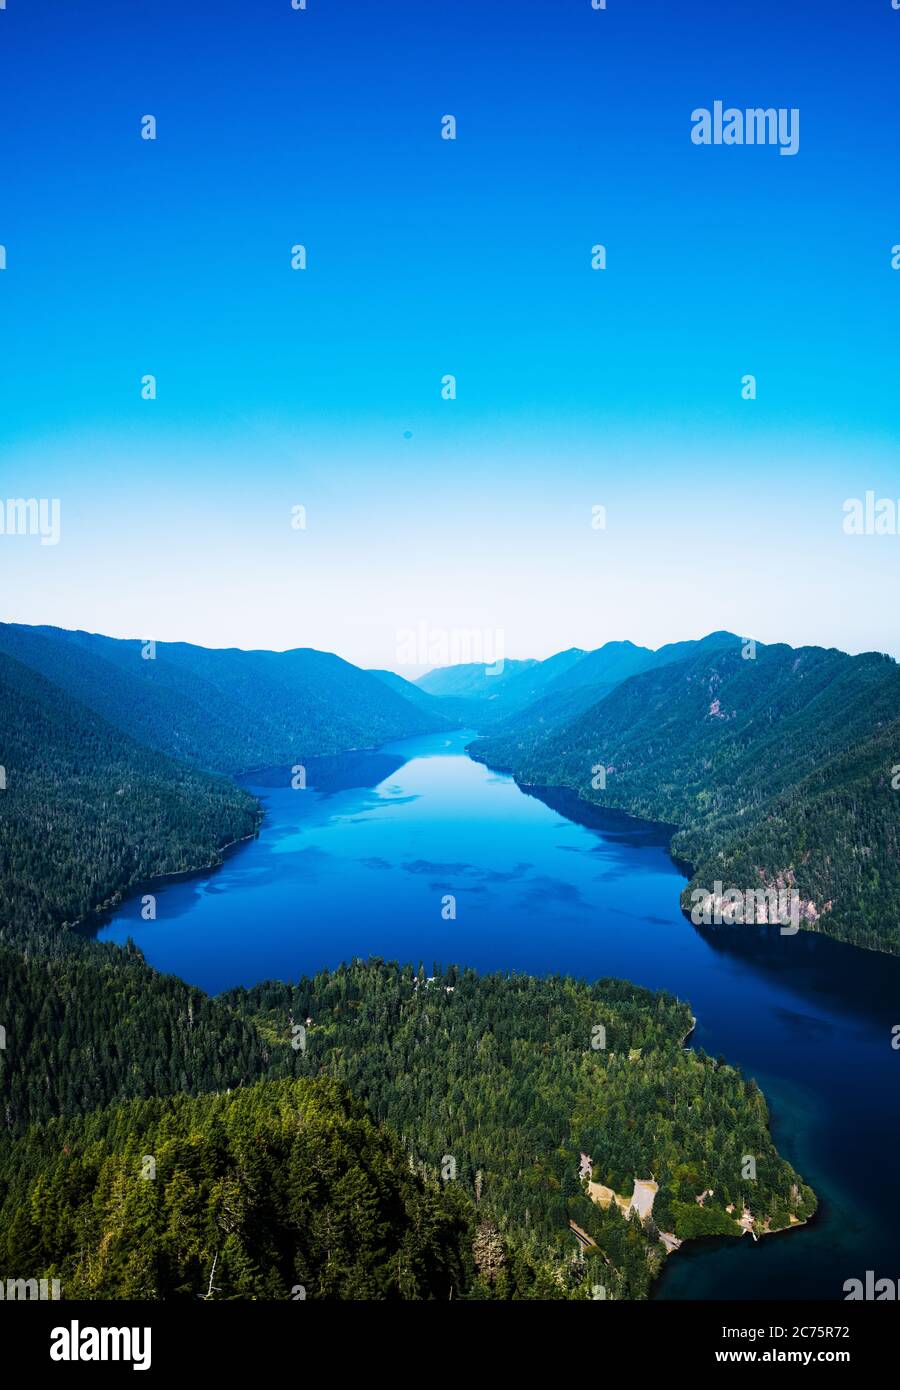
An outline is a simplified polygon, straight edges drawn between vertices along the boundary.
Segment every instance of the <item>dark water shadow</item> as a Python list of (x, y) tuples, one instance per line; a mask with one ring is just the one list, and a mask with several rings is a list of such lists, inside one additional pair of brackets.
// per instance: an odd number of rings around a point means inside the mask
[[(316, 791), (325, 797), (344, 791), (359, 788), (374, 788), (397, 771), (408, 761), (408, 757), (389, 753), (361, 750), (346, 753), (309, 758), (302, 765), (305, 770), (307, 788)], [(281, 789), (290, 788), (292, 784), (293, 768), (288, 766), (260, 769), (237, 779), (240, 785), (250, 790), (266, 788)]]
[(576, 824), (599, 833), (606, 839), (628, 848), (662, 848), (668, 852), (672, 837), (677, 830), (676, 826), (662, 822), (640, 820), (619, 809), (602, 807), (582, 799), (572, 789), (519, 786), (524, 795), (532, 797)]
[(894, 1020), (900, 995), (900, 959), (845, 943), (818, 932), (802, 930), (793, 935), (782, 935), (778, 926), (765, 924), (707, 926), (690, 923), (694, 930), (714, 952), (734, 960), (751, 973), (770, 979), (774, 977), (807, 1000), (860, 1019)]

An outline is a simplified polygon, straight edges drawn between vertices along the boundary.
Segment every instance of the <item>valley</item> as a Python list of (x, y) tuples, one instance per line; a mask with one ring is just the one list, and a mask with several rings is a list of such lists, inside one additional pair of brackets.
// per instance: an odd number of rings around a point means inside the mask
[[(885, 1261), (896, 1239), (876, 1200), (897, 1139), (892, 1112), (873, 1100), (895, 1086), (891, 1032), (900, 961), (828, 938), (826, 931), (890, 950), (896, 922), (873, 909), (895, 892), (896, 813), (883, 774), (897, 716), (895, 666), (885, 658), (755, 646), (723, 633), (650, 653), (627, 644), (512, 665), (499, 676), (437, 672), (414, 686), (390, 672), (363, 672), (323, 653), (219, 653), (158, 645), (150, 663), (136, 642), (0, 627), (5, 782), (0, 823), (0, 1009), (9, 1039), (0, 1059), (7, 1136), (0, 1143), (0, 1260), (90, 1297), (199, 1295), (211, 1257), (230, 1296), (289, 1297), (295, 1278), (315, 1297), (436, 1297), (451, 1284), (459, 1298), (587, 1298), (599, 1277), (610, 1298), (840, 1297), (838, 1271)], [(283, 1086), (330, 1082), (340, 1090), (290, 1093), (328, 1126), (373, 1122), (355, 1149), (348, 1130), (337, 1169), (316, 1198), (284, 1189), (272, 1214), (255, 1205), (272, 1182), (238, 1139), (247, 1125), (261, 1135)], [(684, 912), (710, 868), (763, 897), (759, 875), (781, 876), (834, 908), (787, 936), (766, 922), (691, 924)], [(372, 1219), (345, 1247), (346, 1282), (321, 1282), (314, 1240), (303, 1259), (284, 1237), (285, 1223), (346, 1222), (348, 1193), (363, 1192)], [(182, 1204), (190, 1133), (210, 1138), (195, 1216)], [(143, 1183), (132, 1157), (182, 1127), (153, 1187)], [(592, 1202), (578, 1174), (589, 1153), (591, 1192), (654, 1192), (642, 1219), (624, 1202)], [(377, 1149), (412, 1163), (412, 1185), (381, 1182)], [(833, 850), (867, 835), (866, 881)], [(400, 1202), (415, 1230), (430, 1222), (429, 1255), (406, 1245)], [(101, 1194), (132, 1191), (133, 1215), (123, 1225)], [(88, 1202), (94, 1224), (83, 1259), (66, 1233), (86, 1229)], [(386, 1220), (407, 1252), (383, 1259)], [(226, 1256), (202, 1232), (231, 1232)], [(476, 727), (453, 728), (461, 711), (476, 715)], [(246, 1105), (207, 1099), (246, 1092)]]

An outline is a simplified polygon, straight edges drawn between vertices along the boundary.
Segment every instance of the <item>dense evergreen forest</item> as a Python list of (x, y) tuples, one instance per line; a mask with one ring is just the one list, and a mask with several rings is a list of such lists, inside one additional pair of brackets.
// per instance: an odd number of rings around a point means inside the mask
[(58, 934), (55, 929), (120, 900), (125, 892), (150, 877), (218, 863), (223, 846), (254, 833), (260, 820), (256, 800), (229, 780), (199, 772), (144, 748), (35, 672), (0, 653), (0, 764), (3, 770), (0, 792), (0, 942), (31, 940), (42, 933), (45, 942)]
[[(729, 1231), (727, 1207), (750, 1207), (759, 1230), (810, 1215), (816, 1200), (771, 1144), (765, 1101), (757, 1086), (734, 1069), (681, 1045), (694, 1024), (687, 1006), (666, 993), (652, 993), (624, 981), (602, 980), (590, 985), (567, 978), (488, 975), (451, 968), (434, 976), (370, 960), (288, 986), (272, 982), (222, 997), (257, 1022), (273, 1049), (287, 1050), (296, 1023), (306, 1026), (305, 1050), (291, 1050), (298, 1074), (328, 1073), (342, 1081), (401, 1136), (424, 1174), (438, 1174), (445, 1156), (454, 1157), (456, 1178), (473, 1193), (503, 1231), (511, 1230), (535, 1252), (558, 1248), (570, 1218), (590, 1231), (596, 1207), (584, 1197), (578, 1178), (580, 1154), (592, 1157), (594, 1180), (630, 1197), (635, 1178), (652, 1179), (660, 1185), (653, 1208), (656, 1226), (680, 1236), (694, 1233), (679, 1226), (677, 1206), (712, 1190), (706, 1205)], [(754, 1159), (756, 1177), (750, 1182), (742, 1176), (746, 1156)]]
[(134, 946), (122, 948), (81, 940), (67, 933), (54, 952), (0, 948), (0, 1014), (5, 1030), (5, 1046), (0, 1053), (0, 1134), (18, 1135), (29, 1125), (59, 1116), (74, 1116), (130, 1099), (228, 1089), (265, 1074), (267, 1046), (255, 1027), (221, 1002), (173, 977), (152, 970)]
[(56, 1122), (41, 1134), (30, 1134), (5, 1156), (16, 1175), (6, 1195), (15, 1212), (3, 1231), (2, 1264), (26, 1278), (41, 1270), (60, 1280), (66, 1299), (251, 1298), (421, 1299), (457, 1296), (476, 1285), (471, 1212), (461, 1192), (416, 1178), (398, 1142), (336, 1083), (324, 1079), (266, 1083), (230, 1093), (132, 1102), (74, 1122)]
[[(836, 650), (758, 645), (751, 660), (737, 643), (626, 679), (597, 704), (560, 728), (525, 721), (474, 742), (472, 756), (513, 772), (523, 785), (568, 786), (590, 801), (677, 826), (672, 852), (693, 867), (683, 902), (689, 908), (693, 889), (712, 890), (716, 880), (743, 892), (763, 885), (796, 887), (802, 910), (801, 925), (864, 946), (900, 953), (900, 807), (892, 784), (894, 767), (900, 765), (900, 669), (891, 658), (872, 653), (852, 658)], [(605, 786), (597, 784), (596, 769), (606, 768)]]
[(146, 747), (198, 768), (234, 775), (258, 767), (294, 765), (308, 757), (367, 747), (448, 727), (443, 715), (404, 695), (377, 677), (331, 654), (308, 649), (281, 652), (207, 649), (182, 643), (145, 643), (53, 628), (0, 624), (0, 650), (45, 676), (73, 698)]
[[(224, 1263), (222, 1290), (274, 1298), (299, 1281), (313, 1298), (357, 1287), (380, 1297), (399, 1292), (391, 1283), (367, 1283), (385, 1248), (383, 1223), (398, 1221), (394, 1197), (353, 1178), (318, 1197), (342, 1230), (367, 1190), (370, 1242), (354, 1237), (359, 1263), (341, 1258), (342, 1284), (312, 1268), (296, 1234), (290, 1193), (314, 1180), (294, 1170), (264, 1116), (283, 1110), (284, 1086), (297, 1080), (331, 1082), (371, 1114), (374, 1149), (399, 1153), (423, 1204), (416, 1229), (433, 1219), (439, 1268), (453, 1271), (454, 1297), (587, 1298), (599, 1282), (611, 1297), (645, 1297), (664, 1257), (659, 1231), (681, 1236), (740, 1232), (735, 1220), (746, 1203), (760, 1232), (812, 1214), (816, 1198), (772, 1147), (763, 1095), (734, 1069), (681, 1046), (693, 1022), (684, 1003), (622, 982), (477, 975), (454, 968), (427, 978), (423, 969), (360, 961), (291, 986), (274, 982), (214, 999), (148, 969), (138, 953), (86, 943), (70, 960), (2, 963), (5, 992), (0, 1001), (13, 1020), (0, 1066), (9, 1100), (0, 1152), (0, 1266), (28, 1277), (62, 1277), (85, 1296), (134, 1297), (141, 1278), (150, 1297), (199, 1292), (217, 1252)], [(578, 1176), (582, 1152), (593, 1160), (593, 1179), (628, 1198), (636, 1177), (659, 1183), (650, 1221), (589, 1200)], [(223, 1191), (243, 1191), (245, 1167), (222, 1124), (258, 1150), (239, 1230), (218, 1205)], [(445, 1296), (447, 1285), (420, 1274), (410, 1265), (409, 1286), (424, 1296)], [(156, 1154), (161, 1185), (142, 1177), (140, 1158)], [(595, 1244), (579, 1255), (571, 1221)], [(333, 1135), (335, 1162), (352, 1164), (337, 1133)], [(254, 1098), (232, 1110), (239, 1088), (252, 1088)], [(178, 1092), (217, 1093), (194, 1105)], [(272, 1194), (263, 1219), (254, 1193)], [(186, 1243), (170, 1249), (175, 1225)]]

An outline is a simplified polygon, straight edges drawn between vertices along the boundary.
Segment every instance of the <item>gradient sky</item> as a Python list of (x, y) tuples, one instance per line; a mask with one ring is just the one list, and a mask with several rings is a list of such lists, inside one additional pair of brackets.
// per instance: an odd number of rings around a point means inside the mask
[[(397, 666), (398, 634), (411, 627), (501, 633), (506, 656), (529, 656), (626, 637), (652, 646), (722, 627), (765, 640), (900, 652), (900, 536), (844, 536), (842, 502), (870, 491), (900, 500), (900, 272), (891, 269), (891, 246), (900, 243), (900, 16), (888, 0), (612, 1), (599, 13), (585, 0), (316, 0), (297, 13), (287, 0), (154, 0), (153, 4), (9, 0), (0, 15), (0, 227), (8, 268), (0, 273), (0, 495), (60, 498), (62, 541), (0, 536), (0, 618), (210, 645), (327, 648), (363, 665)], [(800, 153), (788, 159), (773, 148), (693, 146), (690, 113), (714, 103), (800, 108)], [(591, 270), (591, 246), (607, 245), (608, 270)], [(741, 400), (743, 374), (758, 376), (758, 400)], [(291, 271), (290, 250), (305, 243), (309, 269)], [(441, 116), (457, 117), (457, 141), (440, 139)], [(457, 375), (458, 399), (441, 400), (443, 374)], [(157, 141), (140, 139), (140, 118), (157, 117)], [(139, 396), (145, 372), (158, 378), (156, 401)], [(607, 530), (591, 529), (593, 506), (607, 507)], [(307, 530), (290, 529), (295, 505), (307, 507)]]

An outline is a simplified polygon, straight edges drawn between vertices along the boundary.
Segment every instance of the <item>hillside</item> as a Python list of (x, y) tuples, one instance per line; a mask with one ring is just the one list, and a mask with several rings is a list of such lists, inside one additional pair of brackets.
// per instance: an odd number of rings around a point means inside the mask
[(474, 1279), (468, 1211), (456, 1191), (415, 1178), (398, 1143), (333, 1081), (303, 1080), (260, 1083), (228, 1094), (141, 1101), (32, 1134), (5, 1154), (6, 1204), (0, 1211), (0, 1267), (23, 1277), (59, 1277), (66, 1299), (417, 1299), (446, 1298), (465, 1289)]
[(516, 683), (523, 672), (538, 665), (536, 661), (530, 660), (503, 660), (491, 665), (476, 663), (462, 663), (433, 669), (415, 681), (419, 689), (438, 698), (473, 699), (492, 701), (507, 687)]
[(505, 663), (503, 674), (486, 675), (488, 668), (479, 666), (450, 667), (433, 670), (417, 684), (440, 698), (439, 708), (480, 730), (501, 734), (516, 731), (545, 732), (597, 703), (616, 686), (633, 675), (680, 660), (697, 653), (741, 644), (734, 634), (719, 631), (698, 640), (669, 644), (656, 651), (625, 641), (610, 641), (592, 652), (574, 648), (556, 654), (545, 660)]
[[(342, 1081), (402, 1137), (425, 1174), (437, 1174), (448, 1154), (455, 1159), (457, 1180), (477, 1199), (480, 1210), (536, 1261), (571, 1252), (570, 1219), (593, 1235), (618, 1270), (614, 1288), (623, 1296), (643, 1297), (663, 1256), (655, 1232), (630, 1226), (587, 1199), (577, 1179), (581, 1152), (591, 1154), (596, 1180), (630, 1194), (635, 1177), (654, 1176), (658, 1184), (653, 1226), (689, 1236), (679, 1206), (711, 1187), (710, 1218), (735, 1235), (726, 1207), (749, 1205), (759, 1225), (787, 1226), (789, 1214), (809, 1215), (816, 1199), (771, 1144), (764, 1098), (752, 1080), (681, 1045), (693, 1022), (688, 1007), (671, 996), (607, 978), (590, 985), (567, 978), (480, 975), (452, 967), (431, 977), (375, 960), (327, 972), (293, 986), (272, 982), (224, 996), (235, 1010), (256, 1020), (274, 1052), (290, 1054), (291, 1019), (310, 1019), (305, 1049), (290, 1058), (299, 1074), (328, 1074)], [(752, 1183), (742, 1179), (742, 1155), (756, 1155), (759, 1175)], [(595, 1048), (598, 1022), (605, 1028), (605, 1048)]]
[(64, 933), (54, 943), (53, 954), (0, 947), (0, 1014), (6, 1030), (6, 1047), (0, 1050), (0, 1133), (19, 1136), (29, 1127), (61, 1116), (72, 1117), (113, 1104), (183, 1091), (192, 1093), (236, 1087), (265, 1074), (266, 1046), (255, 1027), (220, 1002), (177, 978), (151, 970), (133, 944), (118, 948)]
[(415, 682), (417, 689), (432, 700), (437, 708), (456, 725), (477, 728), (488, 727), (503, 717), (504, 713), (528, 702), (531, 684), (540, 684), (541, 663), (533, 660), (504, 661), (491, 665), (468, 663), (433, 669)]
[(452, 721), (448, 718), (440, 700), (435, 696), (428, 693), (416, 684), (389, 670), (371, 669), (368, 673), (378, 679), (390, 689), (410, 702), (433, 721), (435, 730), (439, 730), (442, 726), (451, 727)]
[(0, 653), (0, 758), (5, 786), (0, 792), (0, 941), (35, 940), (57, 925), (77, 921), (92, 911), (116, 902), (131, 888), (147, 878), (217, 863), (224, 846), (253, 834), (259, 822), (256, 801), (228, 780), (194, 770), (141, 746), (35, 672)]
[(0, 651), (30, 667), (146, 747), (207, 770), (234, 775), (263, 766), (290, 766), (308, 757), (367, 747), (448, 727), (442, 714), (427, 713), (376, 677), (331, 654), (308, 649), (279, 652), (208, 649), (183, 643), (156, 643), (154, 659), (142, 658), (145, 643), (53, 628), (0, 624)]
[[(737, 647), (706, 651), (628, 679), (590, 709), (550, 731), (529, 726), (476, 741), (471, 751), (482, 760), (512, 771), (523, 784), (573, 787), (584, 799), (677, 825), (672, 852), (692, 865), (693, 876), (683, 902), (696, 887), (711, 892), (716, 881), (743, 891), (771, 884), (797, 888), (804, 924), (857, 943), (900, 952), (897, 802), (890, 792), (890, 771), (897, 758), (900, 711), (900, 670), (892, 660), (875, 653), (852, 657), (835, 650), (757, 645), (756, 658), (745, 660)], [(606, 767), (606, 789), (592, 786), (593, 768)]]
[(611, 641), (592, 651), (583, 652), (579, 660), (563, 672), (555, 673), (545, 687), (545, 693), (551, 694), (594, 686), (611, 687), (623, 680), (652, 666), (655, 661), (655, 653), (650, 649), (638, 646), (629, 641)]
[[(760, 1230), (811, 1214), (816, 1198), (771, 1144), (764, 1098), (737, 1070), (681, 1046), (693, 1022), (684, 1003), (622, 982), (479, 975), (452, 967), (431, 979), (409, 966), (357, 962), (290, 985), (275, 981), (214, 999), (148, 969), (137, 953), (88, 944), (75, 960), (11, 964), (12, 1045), (0, 1058), (5, 1091), (13, 1097), (12, 1129), (0, 1134), (0, 1276), (62, 1278), (65, 1297), (193, 1297), (205, 1294), (215, 1258), (217, 1297), (287, 1298), (299, 1283), (311, 1298), (448, 1297), (499, 1298), (588, 1298), (598, 1282), (611, 1298), (644, 1298), (665, 1257), (658, 1230), (697, 1235), (696, 1194), (714, 1187), (703, 1216), (709, 1230), (740, 1235), (727, 1206), (748, 1203)], [(594, 1179), (628, 1194), (636, 1176), (659, 1181), (652, 1221), (631, 1220), (590, 1200), (578, 1178), (581, 1152), (592, 1155)], [(597, 1242), (579, 1261), (570, 1220)], [(757, 1178), (741, 1177), (746, 1154), (757, 1157)], [(606, 1030), (605, 1047), (595, 1048), (598, 1020)], [(147, 1154), (156, 1162), (156, 1178), (144, 1177)], [(303, 1046), (296, 1047), (298, 1020), (304, 1020)]]

